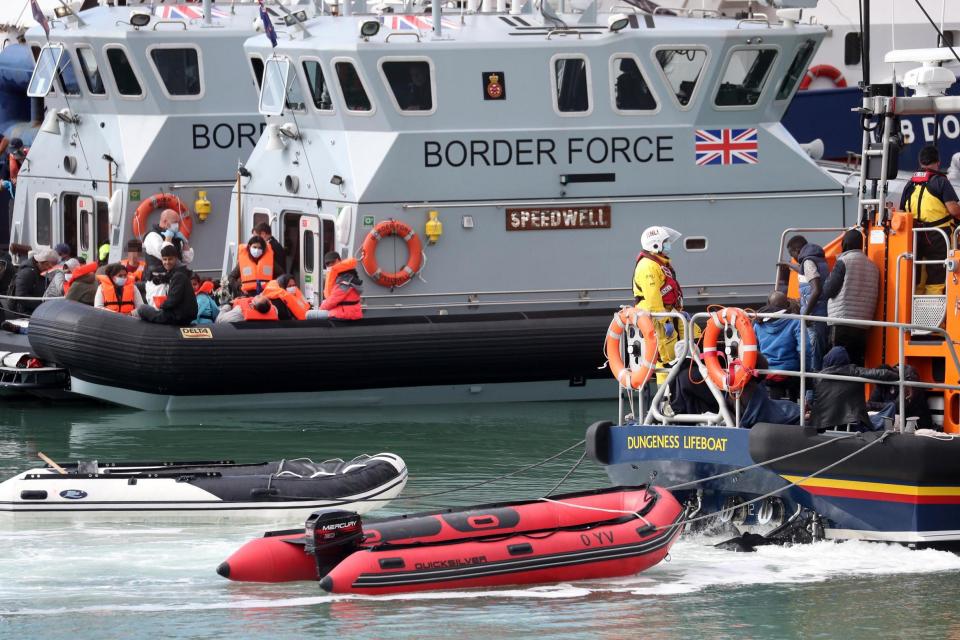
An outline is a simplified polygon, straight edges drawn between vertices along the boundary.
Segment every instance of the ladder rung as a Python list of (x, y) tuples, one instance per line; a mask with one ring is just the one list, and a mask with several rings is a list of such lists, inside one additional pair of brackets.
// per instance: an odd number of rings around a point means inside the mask
[(864, 154), (864, 155), (869, 156), (882, 156), (883, 154), (883, 150), (873, 149), (868, 149)]
[(881, 202), (879, 199), (863, 199), (859, 201), (860, 206), (871, 205), (879, 206)]

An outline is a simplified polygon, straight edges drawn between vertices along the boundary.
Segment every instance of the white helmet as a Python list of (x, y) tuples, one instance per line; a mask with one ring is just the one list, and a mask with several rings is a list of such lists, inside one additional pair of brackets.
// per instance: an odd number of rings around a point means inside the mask
[(647, 228), (643, 233), (641, 237), (641, 245), (644, 251), (655, 254), (666, 253), (669, 249), (669, 244), (679, 239), (683, 235), (671, 228), (662, 226), (653, 226)]

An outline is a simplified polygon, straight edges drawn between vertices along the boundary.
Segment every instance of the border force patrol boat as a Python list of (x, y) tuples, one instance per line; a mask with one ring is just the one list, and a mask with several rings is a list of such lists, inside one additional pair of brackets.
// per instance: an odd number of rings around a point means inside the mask
[[(610, 310), (631, 297), (630, 281), (642, 229), (666, 221), (685, 235), (673, 256), (687, 288), (687, 306), (762, 299), (768, 292), (753, 264), (774, 260), (772, 248), (744, 241), (747, 234), (772, 233), (795, 219), (822, 227), (853, 222), (842, 186), (818, 167), (779, 123), (824, 32), (820, 27), (800, 25), (787, 13), (783, 22), (664, 16), (631, 8), (625, 13), (555, 13), (547, 3), (538, 14), (518, 2), (511, 13), (478, 13), (473, 5), (456, 14), (369, 14), (356, 2), (340, 17), (323, 16), (303, 23), (274, 45), (267, 35), (252, 38), (244, 48), (251, 62), (264, 61), (259, 109), (268, 120), (264, 135), (239, 174), (225, 234), (224, 271), (231, 269), (250, 229), (265, 220), (285, 242), (289, 268), (314, 306), (322, 300), (322, 257), (328, 250), (358, 257), (364, 271), (364, 319), (359, 322), (239, 323), (199, 331), (141, 325), (63, 303), (47, 304), (31, 320), (31, 344), (45, 358), (69, 368), (73, 392), (142, 408), (237, 406), (237, 402), (299, 404), (582, 398), (609, 394), (592, 337), (605, 325)], [(263, 365), (289, 373), (270, 381), (256, 373)], [(267, 350), (269, 363), (246, 356), (253, 346)]]
[[(249, 155), (265, 123), (255, 110), (258, 71), (241, 60), (241, 44), (257, 30), (258, 5), (249, 1), (214, 5), (208, 1), (202, 5), (159, 2), (139, 7), (102, 6), (76, 13), (66, 9), (50, 20), (48, 36), (38, 26), (27, 33), (37, 61), (28, 94), (46, 100), (48, 111), (18, 180), (11, 241), (27, 245), (67, 243), (75, 255), (97, 261), (99, 247), (108, 243), (112, 262), (125, 257), (127, 239), (144, 236), (158, 219), (150, 214), (162, 208), (178, 209), (195, 253), (193, 269), (215, 272), (219, 267), (230, 194), (237, 164)], [(278, 22), (289, 16), (290, 24), (306, 19), (308, 7), (288, 9), (277, 4), (270, 8)]]
[[(743, 532), (793, 540), (817, 538), (860, 539), (917, 544), (955, 544), (960, 538), (960, 475), (954, 462), (960, 450), (960, 366), (954, 340), (960, 333), (960, 281), (957, 276), (959, 234), (915, 223), (913, 215), (886, 202), (888, 169), (896, 169), (890, 156), (901, 115), (941, 115), (960, 112), (960, 98), (941, 94), (952, 81), (953, 73), (932, 64), (951, 53), (943, 50), (919, 50), (888, 53), (888, 61), (923, 62), (914, 96), (894, 98), (867, 94), (861, 105), (870, 126), (877, 125), (879, 148), (871, 149), (869, 132), (864, 132), (864, 156), (876, 159), (874, 175), (865, 162), (861, 174), (860, 209), (866, 257), (879, 268), (879, 292), (875, 320), (844, 320), (831, 316), (829, 324), (858, 326), (868, 331), (867, 366), (895, 365), (887, 381), (806, 370), (806, 338), (800, 337), (800, 372), (758, 369), (755, 373), (799, 378), (799, 425), (750, 423), (752, 399), (766, 396), (766, 388), (751, 378), (758, 346), (748, 315), (733, 308), (692, 316), (686, 336), (692, 336), (692, 324), (706, 324), (702, 347), (688, 337), (685, 347), (690, 366), (674, 366), (669, 374), (674, 379), (692, 369), (703, 376), (705, 388), (717, 401), (717, 410), (702, 414), (671, 414), (662, 406), (665, 386), (647, 403), (636, 392), (644, 383), (642, 344), (631, 337), (630, 355), (622, 354), (617, 332), (607, 350), (614, 368), (629, 371), (621, 399), (618, 423), (596, 423), (588, 431), (588, 449), (616, 483), (652, 477), (700, 512), (692, 521), (718, 517)], [(896, 385), (895, 420), (886, 430), (859, 433), (842, 427), (804, 427), (805, 389), (813, 380)], [(913, 429), (906, 398), (914, 393), (928, 398), (935, 429)], [(949, 249), (945, 259), (918, 259), (914, 250), (925, 234), (940, 234)], [(921, 266), (942, 265), (946, 273), (943, 294), (930, 294), (926, 287), (919, 287)], [(799, 319), (803, 336), (811, 316), (757, 314), (757, 318)], [(838, 242), (827, 245), (828, 261), (839, 255)], [(640, 315), (622, 313), (619, 326), (632, 319)], [(907, 377), (905, 364), (917, 371), (917, 379)]]

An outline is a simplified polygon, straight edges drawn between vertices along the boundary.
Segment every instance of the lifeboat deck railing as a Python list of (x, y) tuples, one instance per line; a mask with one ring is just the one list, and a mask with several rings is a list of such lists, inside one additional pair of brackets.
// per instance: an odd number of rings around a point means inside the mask
[[(910, 388), (960, 391), (960, 380), (949, 383), (905, 380), (905, 337), (908, 332), (921, 331), (941, 336), (956, 370), (960, 370), (960, 363), (953, 340), (943, 328), (903, 322), (843, 319), (785, 313), (754, 313), (750, 319), (791, 319), (800, 321), (800, 371), (758, 368), (752, 373), (765, 375), (772, 374), (800, 379), (799, 405), (801, 426), (805, 424), (807, 384), (811, 380), (833, 380), (884, 385), (896, 385), (898, 389), (898, 414), (903, 423), (906, 419), (906, 389)], [(659, 386), (651, 399), (644, 398), (644, 388), (635, 394), (633, 390), (621, 388), (618, 420), (624, 421), (634, 416), (644, 424), (659, 423), (694, 423), (733, 427), (740, 425), (741, 410), (739, 394), (734, 397), (734, 412), (731, 414), (722, 390), (710, 380), (693, 329), (694, 325), (705, 324), (711, 317), (711, 313), (698, 313), (691, 316), (676, 312), (650, 314), (655, 318), (669, 318), (683, 327), (683, 339), (678, 342), (678, 356), (670, 366), (656, 369), (658, 373), (667, 373), (666, 382)], [(898, 334), (898, 380), (888, 381), (810, 371), (806, 367), (810, 333), (808, 324), (812, 322), (830, 322), (828, 324), (870, 328), (896, 329)], [(675, 365), (689, 358), (697, 368), (711, 393), (718, 402), (719, 413), (666, 415), (659, 409), (669, 386), (683, 368)], [(733, 343), (740, 343), (740, 336), (727, 334), (730, 345), (723, 345), (728, 358), (733, 352)], [(626, 350), (629, 358), (640, 360), (645, 354), (634, 354), (629, 343)], [(625, 398), (631, 409), (631, 414), (625, 414)], [(630, 338), (626, 331), (624, 335), (628, 342)]]

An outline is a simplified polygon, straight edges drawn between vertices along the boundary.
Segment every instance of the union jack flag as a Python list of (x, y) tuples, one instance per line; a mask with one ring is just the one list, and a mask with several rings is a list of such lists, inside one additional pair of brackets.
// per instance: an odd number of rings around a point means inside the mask
[(758, 131), (755, 127), (751, 129), (722, 129), (696, 130), (695, 137), (696, 166), (742, 164), (758, 164)]
[[(195, 20), (203, 18), (203, 10), (201, 5), (163, 5), (155, 8), (155, 16), (161, 19), (176, 20)], [(225, 18), (229, 17), (229, 12), (215, 7), (211, 7), (211, 16), (215, 18)]]
[[(407, 30), (426, 31), (431, 31), (433, 27), (432, 17), (428, 15), (394, 15), (392, 16), (381, 16), (381, 21), (386, 28), (395, 31)], [(459, 22), (453, 19), (441, 17), (442, 28), (459, 29)]]

